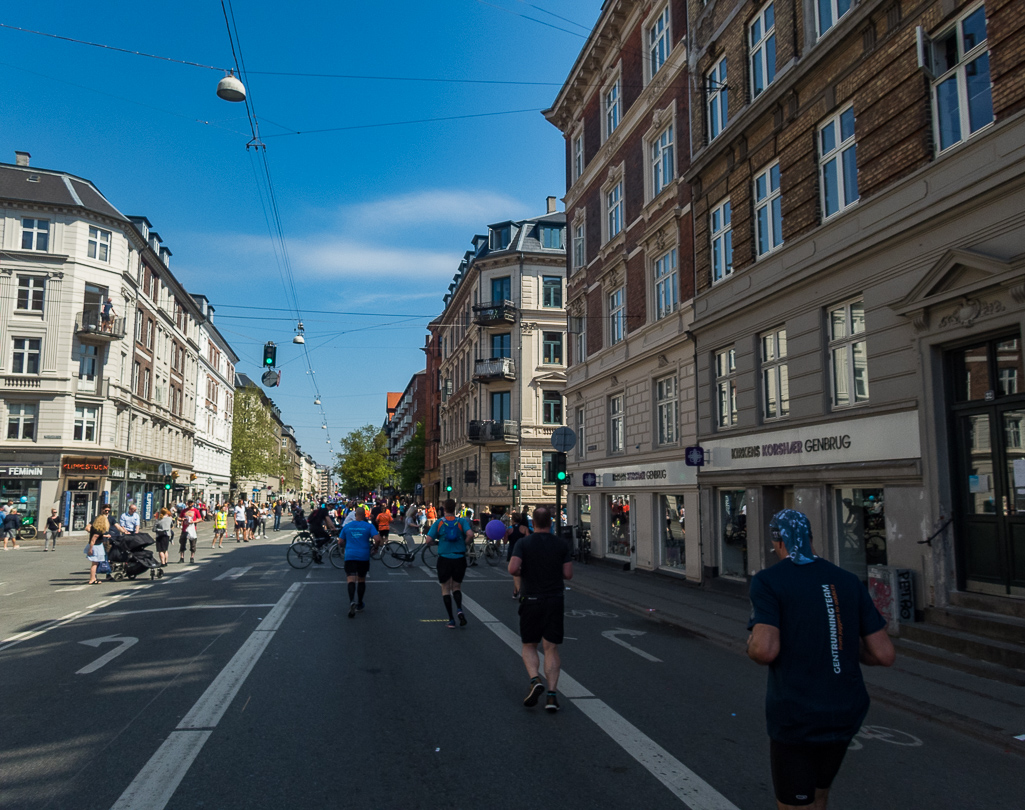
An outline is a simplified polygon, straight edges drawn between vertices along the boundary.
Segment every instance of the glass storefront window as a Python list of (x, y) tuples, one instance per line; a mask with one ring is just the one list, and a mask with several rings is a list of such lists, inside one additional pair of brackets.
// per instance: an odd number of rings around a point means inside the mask
[(685, 514), (684, 499), (682, 495), (661, 495), (659, 499), (657, 522), (659, 529), (661, 544), (661, 564), (665, 567), (681, 570), (685, 570), (686, 565), (685, 548)]
[(577, 495), (577, 525), (581, 531), (590, 532), (591, 526), (591, 495)]
[(836, 509), (839, 544), (839, 563), (841, 567), (855, 574), (863, 581), (867, 581), (867, 566), (872, 565), (887, 565), (887, 549), (884, 504), (884, 490), (880, 488), (836, 489)]
[(719, 490), (719, 509), (721, 548), (721, 561), (720, 576), (746, 577), (747, 567), (746, 494), (746, 490)]
[(608, 554), (623, 557), (629, 557), (631, 553), (630, 533), (629, 529), (630, 513), (629, 497), (623, 496), (615, 496), (607, 495), (609, 520), (608, 543)]
[(3, 478), (0, 482), (0, 502), (5, 503), (11, 501), (21, 517), (23, 522), (29, 521), (39, 529), (39, 502), (41, 481), (37, 479)]

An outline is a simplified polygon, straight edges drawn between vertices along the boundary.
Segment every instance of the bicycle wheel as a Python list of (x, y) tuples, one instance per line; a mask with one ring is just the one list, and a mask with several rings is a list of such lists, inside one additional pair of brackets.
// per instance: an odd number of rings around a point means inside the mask
[(300, 569), (308, 567), (312, 563), (314, 556), (314, 549), (311, 543), (303, 541), (296, 542), (289, 546), (287, 554), (287, 559), (290, 565), (295, 568)]
[(436, 570), (438, 557), (436, 544), (433, 544), (428, 546), (424, 546), (421, 554), (423, 562), (432, 570)]
[(37, 535), (37, 530), (35, 526), (30, 524), (24, 524), (17, 529), (17, 535), (19, 539), (26, 540), (34, 539)]
[(328, 557), (333, 567), (337, 569), (344, 569), (344, 555), (337, 543), (332, 543), (330, 550), (328, 553)]
[(403, 544), (391, 540), (382, 547), (380, 558), (387, 568), (398, 568), (406, 561), (407, 551)]
[(291, 544), (302, 543), (306, 543), (308, 544), (312, 542), (312, 535), (307, 531), (298, 531), (291, 540)]
[(370, 556), (371, 560), (377, 560), (381, 559), (381, 553), (385, 544), (382, 543), (380, 546), (372, 545), (371, 550), (371, 554)]
[(493, 566), (500, 558), (500, 554), (495, 544), (491, 542), (486, 544), (484, 551), (484, 558), (489, 566)]

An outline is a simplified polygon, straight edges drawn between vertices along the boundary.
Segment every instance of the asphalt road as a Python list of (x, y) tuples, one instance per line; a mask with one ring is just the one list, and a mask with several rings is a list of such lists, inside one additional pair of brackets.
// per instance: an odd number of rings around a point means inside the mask
[[(438, 586), (419, 565), (392, 571), (373, 563), (364, 612), (348, 620), (343, 573), (327, 566), (295, 571), (285, 562), (285, 540), (200, 551), (198, 566), (171, 565), (164, 580), (82, 587), (87, 567), (78, 546), (51, 556), (27, 548), (0, 559), (0, 808), (279, 808), (283, 807), (422, 808), (627, 807), (717, 810), (773, 808), (763, 710), (766, 671), (734, 653), (672, 629), (637, 619), (599, 601), (568, 590), (562, 711), (554, 715), (521, 707), (528, 682), (516, 648), (516, 608), (509, 579), (501, 568), (472, 568), (466, 581), (468, 627), (448, 630)], [(1020, 808), (1021, 760), (905, 712), (875, 705), (853, 745), (831, 795), (834, 810), (877, 808)]]

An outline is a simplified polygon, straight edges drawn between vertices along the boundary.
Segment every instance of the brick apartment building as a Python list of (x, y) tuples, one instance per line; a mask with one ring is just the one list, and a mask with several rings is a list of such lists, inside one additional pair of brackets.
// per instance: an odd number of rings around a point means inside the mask
[(568, 308), (572, 344), (566, 390), (568, 423), (579, 439), (570, 457), (569, 521), (591, 531), (593, 553), (643, 568), (662, 570), (698, 580), (701, 576), (696, 468), (685, 465), (684, 448), (694, 443), (694, 345), (689, 334), (694, 283), (690, 189), (682, 179), (690, 164), (686, 2), (609, 1), (603, 5), (601, 15), (546, 117), (565, 134), (567, 162)]
[(810, 515), (818, 553), (863, 576), (873, 564), (912, 569), (918, 608), (966, 605), (1001, 613), (1025, 593), (1025, 392), (1021, 345), (1025, 298), (1025, 10), (1019, 1), (779, 0), (769, 3), (690, 0), (691, 164), (685, 175), (693, 190), (696, 288), (692, 332), (697, 342), (698, 439), (709, 457), (699, 475), (706, 575), (743, 580), (770, 562), (766, 525), (772, 512), (791, 505)]

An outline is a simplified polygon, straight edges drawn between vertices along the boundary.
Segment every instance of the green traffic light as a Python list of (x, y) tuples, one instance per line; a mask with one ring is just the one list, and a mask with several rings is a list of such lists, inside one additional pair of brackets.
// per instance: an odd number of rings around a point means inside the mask
[(566, 479), (566, 473), (563, 471), (559, 471), (557, 474), (557, 480), (560, 481), (565, 481)]

